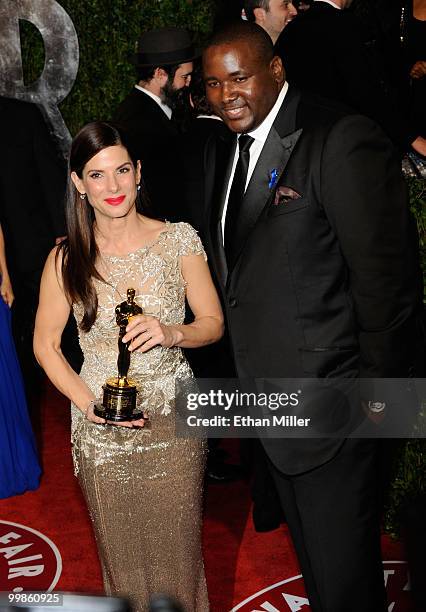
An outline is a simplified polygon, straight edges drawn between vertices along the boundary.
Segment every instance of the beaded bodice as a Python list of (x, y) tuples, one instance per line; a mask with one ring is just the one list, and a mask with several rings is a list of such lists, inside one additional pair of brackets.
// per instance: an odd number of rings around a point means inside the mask
[[(185, 316), (185, 282), (181, 272), (182, 257), (191, 254), (205, 255), (200, 239), (194, 229), (186, 223), (168, 223), (153, 242), (133, 252), (123, 256), (102, 255), (99, 268), (105, 282), (94, 280), (98, 298), (98, 309), (96, 321), (88, 333), (79, 331), (79, 338), (85, 361), (80, 375), (98, 398), (102, 397), (102, 386), (106, 380), (117, 373), (118, 339), (118, 329), (115, 316), (115, 307), (126, 298), (127, 288), (135, 288), (135, 302), (142, 307), (144, 313), (155, 317), (165, 324), (182, 324)], [(132, 352), (129, 375), (141, 388), (137, 401), (150, 412), (161, 409), (162, 414), (168, 414), (174, 397), (174, 382), (176, 377), (192, 375), (180, 348), (174, 347), (170, 349), (157, 346), (146, 353)], [(84, 312), (80, 304), (75, 304), (73, 308), (77, 323), (81, 321)], [(83, 418), (79, 410), (73, 406), (73, 430), (78, 418)]]

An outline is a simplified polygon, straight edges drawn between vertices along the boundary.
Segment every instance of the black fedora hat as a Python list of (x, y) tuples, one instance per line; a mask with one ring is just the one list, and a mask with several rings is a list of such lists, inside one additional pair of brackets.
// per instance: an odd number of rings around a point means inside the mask
[(177, 28), (162, 28), (145, 32), (139, 40), (137, 46), (137, 51), (134, 57), (134, 63), (138, 66), (157, 66), (177, 64), (191, 61), (197, 57), (196, 53), (189, 34), (186, 30)]

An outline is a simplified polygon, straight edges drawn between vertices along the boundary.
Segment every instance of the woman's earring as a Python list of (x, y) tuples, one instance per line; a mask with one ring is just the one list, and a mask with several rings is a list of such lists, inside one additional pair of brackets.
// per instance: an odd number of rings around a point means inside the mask
[(140, 191), (141, 187), (141, 186), (139, 183), (137, 186), (137, 191)]
[(80, 199), (84, 200), (86, 197), (86, 193), (80, 193), (79, 198), (80, 196)]

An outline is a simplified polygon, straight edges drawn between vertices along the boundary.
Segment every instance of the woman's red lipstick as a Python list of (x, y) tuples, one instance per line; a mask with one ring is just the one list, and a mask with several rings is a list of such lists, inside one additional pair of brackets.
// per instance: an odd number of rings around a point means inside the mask
[(126, 196), (124, 195), (113, 198), (106, 198), (105, 200), (109, 205), (116, 206), (122, 203), (124, 200)]

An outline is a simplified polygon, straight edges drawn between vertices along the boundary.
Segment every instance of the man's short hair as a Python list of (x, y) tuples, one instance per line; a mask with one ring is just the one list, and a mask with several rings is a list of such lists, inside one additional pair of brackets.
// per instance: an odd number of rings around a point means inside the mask
[(231, 44), (238, 41), (242, 41), (247, 42), (256, 53), (259, 61), (266, 64), (270, 62), (274, 56), (274, 49), (272, 41), (267, 32), (261, 27), (255, 23), (241, 20), (230, 23), (213, 33), (205, 49), (215, 46), (227, 44)]
[(262, 8), (266, 11), (269, 11), (269, 0), (244, 0), (243, 6), (246, 17), (249, 22), (255, 22), (255, 18), (254, 9), (258, 8)]

